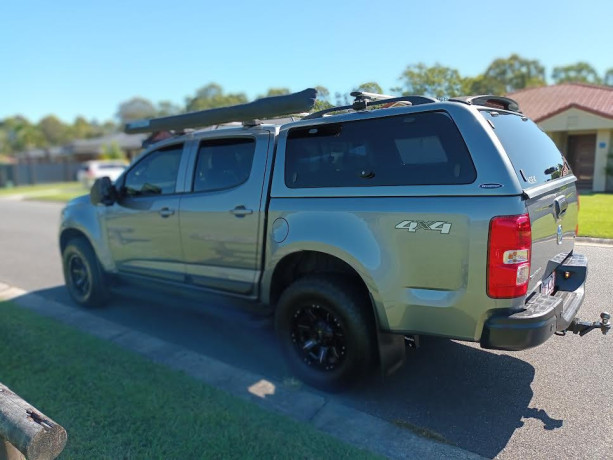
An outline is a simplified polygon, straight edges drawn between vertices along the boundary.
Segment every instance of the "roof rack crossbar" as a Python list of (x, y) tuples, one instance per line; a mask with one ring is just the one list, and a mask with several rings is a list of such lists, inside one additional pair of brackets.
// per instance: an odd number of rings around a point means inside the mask
[(130, 122), (125, 125), (125, 132), (130, 134), (174, 130), (183, 130), (189, 128), (196, 128), (215, 125), (237, 121), (238, 122), (278, 117), (298, 113), (307, 112), (313, 108), (317, 94), (317, 89), (310, 88), (299, 92), (286, 95), (267, 97), (249, 103), (200, 111), (177, 115), (138, 121)]
[(368, 100), (377, 101), (385, 99), (390, 99), (395, 97), (393, 96), (387, 95), (362, 91), (354, 91), (350, 93), (351, 96), (357, 99), (358, 98)]
[[(379, 95), (374, 93), (354, 92), (350, 94), (356, 98), (356, 100), (352, 105), (333, 107), (312, 113), (302, 119), (313, 119), (320, 118), (329, 113), (346, 110), (363, 110), (367, 107), (371, 106), (392, 104), (400, 102), (404, 102), (409, 103), (406, 105), (419, 105), (429, 103), (438, 102), (437, 99), (424, 96), (420, 96), (412, 95), (395, 97), (383, 95)], [(366, 93), (369, 100), (360, 97)], [(377, 99), (373, 96), (380, 97)]]

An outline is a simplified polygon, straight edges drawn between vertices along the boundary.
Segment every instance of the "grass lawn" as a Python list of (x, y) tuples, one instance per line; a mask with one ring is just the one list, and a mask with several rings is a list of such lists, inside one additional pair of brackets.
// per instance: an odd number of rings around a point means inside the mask
[(602, 238), (613, 238), (613, 194), (588, 194), (580, 196), (579, 227), (579, 236), (586, 236)]
[(0, 304), (0, 338), (0, 380), (23, 398), (67, 429), (68, 443), (60, 459), (95, 459), (144, 458), (149, 459), (214, 458), (373, 458), (371, 454), (343, 443), (306, 425), (265, 411), (254, 404), (235, 398), (180, 373), (150, 362), (115, 345), (87, 335), (61, 324), (17, 307), (8, 301)]
[(76, 197), (89, 193), (89, 192), (80, 182), (65, 182), (63, 183), (56, 183), (22, 186), (0, 189), (0, 197), (4, 196), (19, 195), (26, 199), (31, 200), (54, 201), (66, 202)]

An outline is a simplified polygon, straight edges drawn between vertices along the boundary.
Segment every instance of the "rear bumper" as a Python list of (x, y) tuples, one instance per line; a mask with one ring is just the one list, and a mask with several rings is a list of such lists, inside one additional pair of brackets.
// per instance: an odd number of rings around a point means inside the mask
[[(506, 350), (521, 350), (534, 347), (543, 343), (557, 331), (564, 331), (575, 317), (583, 301), (585, 293), (584, 289), (587, 272), (587, 260), (585, 256), (578, 254), (574, 254), (556, 269), (556, 293), (550, 296), (536, 293), (529, 298), (523, 311), (510, 314), (494, 315), (487, 320), (484, 326), (481, 342), (482, 348)], [(572, 275), (565, 280), (564, 272), (568, 272)]]

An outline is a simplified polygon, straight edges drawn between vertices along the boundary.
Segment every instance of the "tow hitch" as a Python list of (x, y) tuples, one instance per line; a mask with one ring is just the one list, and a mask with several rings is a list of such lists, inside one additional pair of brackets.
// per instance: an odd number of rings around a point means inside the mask
[(567, 329), (558, 333), (558, 335), (566, 335), (567, 332), (571, 332), (578, 335), (583, 336), (591, 331), (595, 329), (600, 329), (603, 335), (606, 335), (611, 328), (610, 318), (610, 314), (607, 312), (603, 312), (600, 314), (601, 320), (600, 322), (593, 322), (581, 321), (580, 319), (576, 318), (572, 321)]

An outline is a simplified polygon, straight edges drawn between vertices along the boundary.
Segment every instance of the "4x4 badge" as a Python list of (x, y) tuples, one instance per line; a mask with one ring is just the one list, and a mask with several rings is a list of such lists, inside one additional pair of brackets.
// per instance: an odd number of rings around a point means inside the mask
[(434, 231), (438, 231), (442, 234), (449, 234), (452, 224), (447, 222), (439, 221), (411, 221), (407, 220), (401, 222), (394, 227), (397, 229), (404, 229), (410, 232), (415, 232), (420, 229)]

